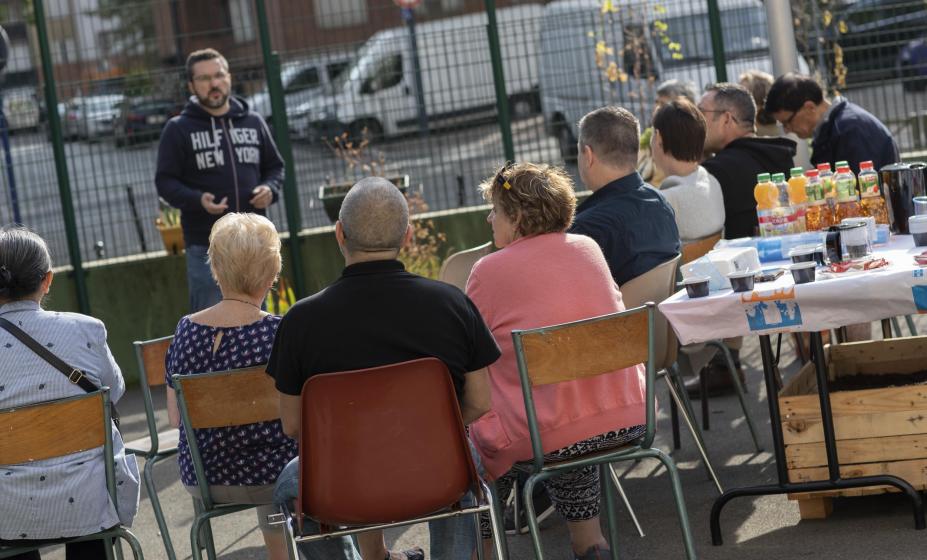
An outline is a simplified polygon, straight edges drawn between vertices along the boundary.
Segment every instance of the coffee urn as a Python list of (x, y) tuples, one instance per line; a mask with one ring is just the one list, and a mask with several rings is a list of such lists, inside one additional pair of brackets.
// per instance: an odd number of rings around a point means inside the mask
[(908, 218), (914, 214), (913, 197), (927, 195), (925, 184), (927, 164), (920, 162), (896, 163), (888, 165), (880, 169), (882, 193), (887, 205), (889, 215), (891, 231), (897, 234), (909, 234)]

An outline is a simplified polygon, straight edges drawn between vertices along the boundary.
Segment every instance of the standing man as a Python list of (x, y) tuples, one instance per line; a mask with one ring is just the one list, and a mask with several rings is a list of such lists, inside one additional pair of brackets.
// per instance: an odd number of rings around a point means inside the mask
[(758, 138), (755, 133), (756, 104), (751, 93), (741, 85), (729, 83), (718, 83), (708, 87), (698, 103), (698, 108), (708, 123), (704, 151), (712, 155), (701, 164), (720, 184), (723, 197), (725, 214), (724, 237), (730, 239), (755, 236), (758, 226), (755, 198), (753, 194), (758, 174), (769, 172), (787, 172), (793, 165), (793, 158), (796, 152), (796, 142), (786, 138)]
[(595, 110), (584, 116), (579, 123), (578, 168), (581, 181), (594, 193), (578, 206), (574, 223), (569, 232), (589, 236), (600, 246), (616, 283), (620, 286), (632, 279), (675, 257), (680, 251), (680, 240), (673, 209), (660, 193), (643, 181), (636, 169), (640, 137), (638, 120), (627, 109), (611, 106)]
[(813, 138), (811, 160), (814, 165), (825, 163), (833, 165), (836, 161), (847, 161), (854, 172), (858, 174), (860, 162), (871, 160), (876, 170), (900, 160), (898, 147), (887, 127), (865, 109), (839, 96), (830, 101), (825, 98), (821, 87), (812, 77), (791, 73), (776, 78), (766, 97), (765, 109), (782, 125), (786, 132), (793, 132), (802, 139)]
[(265, 216), (267, 207), (278, 200), (284, 177), (284, 163), (265, 122), (257, 113), (251, 113), (243, 99), (231, 96), (231, 76), (226, 59), (215, 49), (204, 49), (190, 53), (185, 64), (191, 97), (180, 115), (171, 119), (164, 127), (159, 146), (155, 181), (159, 196), (181, 211), (181, 221), (186, 249), (187, 275), (191, 313), (210, 307), (223, 298), (211, 274), (207, 259), (208, 240), (212, 225), (226, 212), (253, 212)]

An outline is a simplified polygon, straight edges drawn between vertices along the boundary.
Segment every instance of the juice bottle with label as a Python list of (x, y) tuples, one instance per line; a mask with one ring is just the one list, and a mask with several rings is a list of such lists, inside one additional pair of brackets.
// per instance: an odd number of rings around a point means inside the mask
[(837, 193), (837, 205), (835, 215), (835, 222), (840, 223), (843, 219), (853, 217), (861, 217), (861, 211), (858, 199), (858, 195), (856, 181), (856, 177), (851, 171), (847, 162), (842, 161), (837, 163), (837, 171), (834, 177)]
[(808, 194), (808, 205), (805, 216), (806, 231), (818, 231), (823, 230), (834, 224), (834, 219), (833, 212), (828, 203), (824, 195), (823, 188), (819, 179), (819, 173), (817, 169), (804, 172), (807, 179), (806, 191)]
[(859, 185), (861, 198), (860, 204), (862, 215), (875, 218), (876, 223), (883, 224), (888, 224), (888, 214), (886, 205), (880, 189), (878, 176), (873, 167), (872, 161), (865, 161), (860, 163)]
[(775, 219), (774, 215), (779, 206), (779, 193), (777, 188), (770, 180), (770, 174), (766, 173), (762, 173), (757, 176), (757, 183), (754, 189), (754, 197), (757, 203), (757, 211), (759, 226), (759, 232), (762, 237), (777, 235), (774, 224)]
[(788, 197), (794, 219), (793, 224), (793, 233), (800, 233), (806, 231), (806, 222), (805, 217), (808, 204), (807, 185), (807, 180), (801, 167), (795, 167), (790, 170), (790, 177), (787, 183)]
[(831, 168), (831, 165), (827, 163), (817, 164), (818, 172), (825, 198), (830, 208), (832, 213), (834, 213), (836, 208), (836, 185), (834, 181), (834, 174)]

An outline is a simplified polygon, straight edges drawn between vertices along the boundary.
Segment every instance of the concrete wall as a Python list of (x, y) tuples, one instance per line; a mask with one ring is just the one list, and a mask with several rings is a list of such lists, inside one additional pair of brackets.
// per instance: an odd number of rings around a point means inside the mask
[[(172, 334), (178, 321), (187, 311), (187, 294), (185, 256), (167, 256), (163, 251), (124, 259), (89, 264), (87, 270), (87, 277), (91, 314), (104, 322), (108, 331), (109, 345), (128, 382), (134, 385), (139, 377), (131, 342)], [(338, 277), (343, 267), (343, 260), (336, 243), (332, 227), (304, 230), (299, 234), (302, 260), (309, 295), (320, 290)], [(489, 206), (422, 214), (418, 219), (432, 219), (436, 230), (446, 233), (446, 246), (441, 249), (442, 257), (454, 252), (481, 244), (491, 239), (491, 230), (486, 222)], [(58, 269), (45, 307), (52, 310), (77, 311), (77, 305), (73, 278), (69, 267)], [(289, 276), (290, 258), (284, 243), (284, 274)]]

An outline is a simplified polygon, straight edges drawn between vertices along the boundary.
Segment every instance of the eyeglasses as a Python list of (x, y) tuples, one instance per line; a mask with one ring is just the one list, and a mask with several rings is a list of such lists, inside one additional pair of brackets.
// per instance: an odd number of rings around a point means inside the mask
[(793, 120), (801, 111), (801, 109), (799, 109), (795, 111), (785, 120), (780, 122), (783, 128), (788, 128)]
[(697, 107), (700, 112), (704, 114), (707, 113), (720, 113), (718, 114), (729, 113), (731, 118), (735, 123), (740, 123), (736, 116), (732, 115), (734, 114), (729, 111), (725, 110), (716, 110), (704, 109), (700, 107)]
[(227, 78), (230, 75), (224, 71), (220, 71), (212, 75), (205, 74), (203, 75), (194, 76), (193, 79), (194, 82), (203, 83), (210, 83), (214, 80), (218, 80), (221, 81)]

